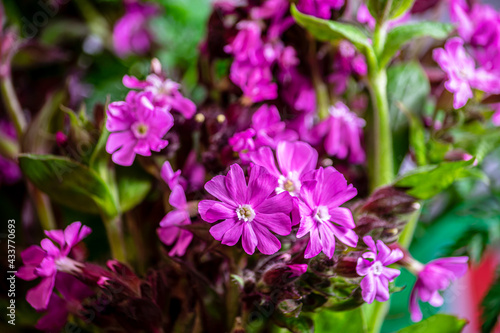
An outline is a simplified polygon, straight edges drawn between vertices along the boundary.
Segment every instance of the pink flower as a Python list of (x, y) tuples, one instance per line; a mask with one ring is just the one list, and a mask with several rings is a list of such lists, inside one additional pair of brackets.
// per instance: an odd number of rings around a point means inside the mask
[[(172, 192), (177, 185), (181, 184), (185, 185), (185, 181), (186, 180), (181, 177), (181, 170), (176, 170), (178, 171), (174, 172), (171, 165), (169, 161), (165, 161), (162, 167), (160, 174), (162, 178), (169, 187)], [(183, 188), (185, 188), (184, 185)]]
[(106, 126), (107, 130), (111, 132), (106, 145), (106, 151), (112, 155), (112, 159), (114, 163), (125, 166), (129, 166), (133, 163), (136, 154), (144, 156), (150, 156), (152, 151), (159, 151), (168, 145), (168, 141), (162, 139), (164, 136), (173, 125), (173, 117), (167, 112), (159, 108), (153, 106), (150, 100), (145, 93), (137, 93), (130, 91), (125, 102), (114, 102), (109, 105), (107, 112), (107, 119)]
[(444, 49), (438, 49), (434, 50), (433, 55), (434, 59), (448, 76), (448, 79), (445, 84), (446, 89), (454, 94), (453, 108), (458, 109), (463, 107), (469, 99), (473, 97), (472, 87), (490, 93), (495, 93), (500, 92), (500, 87), (495, 76), (482, 69), (476, 69), (475, 62), (467, 53), (463, 45), (464, 43), (462, 39), (456, 37), (447, 41)]
[(311, 258), (322, 252), (328, 257), (332, 259), (335, 248), (335, 237), (348, 246), (355, 247), (358, 240), (356, 233), (352, 230), (355, 226), (352, 215), (349, 209), (340, 207), (339, 206), (351, 199), (357, 194), (357, 190), (351, 185), (348, 185), (343, 175), (332, 167), (320, 168), (305, 176), (310, 179), (302, 182), (300, 194), (302, 200), (299, 204), (301, 219), (297, 237), (302, 238), (309, 233), (310, 237), (305, 253), (305, 258)]
[[(17, 182), (21, 179), (22, 175), (21, 171), (17, 163), (10, 159), (0, 156), (0, 184), (13, 184)], [(5, 121), (0, 121), (0, 135), (4, 136), (8, 139), (17, 140), (17, 136), (16, 131), (14, 126), (11, 122)]]
[(39, 319), (35, 327), (39, 330), (50, 332), (59, 332), (63, 329), (67, 322), (67, 318), (69, 314), (79, 314), (79, 312), (83, 310), (82, 301), (94, 294), (90, 288), (75, 277), (69, 274), (60, 272), (56, 277), (55, 287), (60, 293), (62, 297), (53, 292), (51, 295), (46, 312), (43, 317)]
[(252, 128), (255, 130), (256, 134), (255, 142), (257, 147), (264, 146), (268, 146), (275, 148), (278, 142), (283, 140), (294, 141), (298, 139), (297, 134), (293, 131), (286, 129), (286, 125), (281, 119), (278, 109), (273, 105), (264, 104), (256, 111), (252, 117)]
[(273, 100), (278, 96), (276, 83), (272, 82), (273, 78), (271, 70), (268, 65), (255, 66), (246, 61), (239, 61), (235, 60), (232, 65), (230, 71), (230, 77), (231, 81), (240, 87), (243, 93), (243, 99), (255, 103), (267, 100)]
[(304, 180), (304, 175), (316, 168), (318, 157), (317, 151), (308, 144), (300, 141), (292, 142), (282, 141), (277, 146), (276, 153), (279, 169), (277, 168), (273, 152), (269, 147), (263, 147), (250, 155), (251, 161), (257, 165), (264, 167), (270, 174), (276, 177), (275, 190), (277, 194), (287, 191), (294, 197), (298, 197), (300, 194), (301, 185)]
[(240, 153), (240, 159), (241, 157), (243, 162), (248, 161), (247, 153), (254, 151), (256, 146), (253, 138), (254, 138), (255, 134), (255, 130), (251, 128), (244, 131), (235, 133), (228, 141), (229, 145), (232, 147), (233, 151)]
[(193, 237), (192, 233), (180, 227), (184, 225), (190, 225), (191, 223), (186, 197), (183, 189), (181, 185), (176, 185), (172, 191), (169, 198), (169, 202), (175, 209), (169, 212), (160, 222), (160, 226), (157, 230), (158, 236), (163, 243), (167, 245), (171, 245), (176, 242), (175, 246), (169, 251), (169, 256), (183, 256)]
[(380, 302), (386, 302), (389, 298), (389, 282), (393, 280), (400, 275), (400, 271), (396, 269), (385, 267), (398, 261), (404, 257), (403, 253), (400, 249), (390, 250), (381, 240), (377, 240), (376, 246), (371, 236), (366, 236), (362, 239), (368, 247), (370, 251), (363, 253), (362, 257), (358, 258), (356, 269), (357, 274), (361, 276), (365, 276), (361, 282), (360, 286), (362, 290), (362, 296), (366, 303), (372, 303), (375, 299)]
[(322, 122), (316, 126), (317, 132), (322, 135), (326, 135), (324, 144), (326, 152), (330, 155), (342, 159), (349, 157), (349, 161), (353, 163), (363, 163), (365, 160), (365, 153), (361, 145), (362, 133), (362, 129), (365, 125), (365, 121), (349, 110), (347, 106), (341, 102), (338, 102), (329, 109), (330, 115)]
[(297, 111), (310, 112), (314, 112), (316, 109), (316, 94), (313, 86), (311, 82), (308, 78), (301, 74), (294, 68), (289, 71), (284, 71), (280, 73), (278, 77), (283, 85), (283, 90), (281, 95), (285, 101)]
[(239, 31), (232, 42), (224, 47), (224, 51), (227, 53), (234, 54), (235, 60), (242, 61), (249, 60), (251, 64), (259, 64), (264, 60), (262, 52), (263, 47), (263, 43), (261, 39), (261, 29), (257, 21), (241, 21), (235, 26)]
[(451, 282), (466, 274), (468, 257), (451, 257), (449, 258), (440, 258), (432, 261), (424, 266), (419, 263), (414, 263), (412, 270), (417, 273), (417, 280), (410, 296), (410, 302), (409, 307), (411, 314), (412, 321), (419, 321), (423, 318), (419, 306), (418, 299), (428, 303), (435, 307), (440, 307), (443, 303), (443, 299), (438, 291), (447, 289)]
[(118, 56), (123, 57), (133, 53), (141, 55), (149, 51), (153, 38), (151, 33), (148, 28), (148, 24), (152, 17), (159, 15), (159, 10), (157, 6), (143, 3), (136, 1), (128, 1), (125, 6), (125, 14), (116, 24), (113, 31), (113, 42), (115, 51)]
[[(67, 226), (65, 230), (58, 230), (44, 231), (48, 238), (41, 240), (41, 247), (33, 245), (21, 252), (21, 257), (25, 265), (20, 267), (16, 275), (23, 280), (32, 280), (40, 276), (41, 280), (39, 285), (29, 290), (26, 297), (29, 304), (37, 310), (42, 310), (47, 308), (56, 278), (57, 272), (65, 272), (72, 273), (80, 271), (80, 263), (68, 257), (71, 250), (74, 246), (91, 233), (91, 229), (86, 226), (82, 226), (81, 222), (75, 222)], [(54, 242), (60, 246), (55, 246)]]
[(299, 0), (297, 6), (298, 10), (305, 14), (311, 15), (320, 18), (325, 19), (329, 19), (331, 16), (331, 11), (340, 9), (344, 4), (344, 0)]
[(146, 92), (150, 92), (152, 97), (151, 100), (154, 106), (165, 109), (165, 111), (174, 110), (182, 114), (185, 118), (189, 119), (196, 113), (196, 105), (190, 100), (182, 95), (179, 90), (181, 85), (169, 79), (163, 78), (159, 75), (154, 73), (149, 75), (148, 75), (145, 81), (141, 81), (134, 77), (126, 75), (123, 78), (123, 84), (127, 87), (133, 89), (139, 89)]
[(269, 255), (278, 251), (281, 247), (280, 241), (273, 233), (284, 236), (291, 233), (291, 223), (289, 214), (292, 208), (291, 196), (286, 192), (270, 197), (275, 188), (275, 178), (262, 167), (254, 166), (251, 170), (247, 187), (244, 173), (239, 165), (233, 163), (227, 176), (217, 176), (205, 184), (205, 189), (212, 195), (220, 201), (204, 200), (199, 203), (199, 212), (203, 220), (212, 223), (220, 220), (224, 220), (214, 226), (209, 230), (214, 238), (229, 246), (235, 245), (241, 237), (243, 248), (247, 254), (253, 254), (256, 246), (261, 253)]
[(291, 273), (291, 277), (298, 277), (302, 275), (307, 272), (308, 266), (307, 264), (290, 264), (286, 266), (290, 269)]

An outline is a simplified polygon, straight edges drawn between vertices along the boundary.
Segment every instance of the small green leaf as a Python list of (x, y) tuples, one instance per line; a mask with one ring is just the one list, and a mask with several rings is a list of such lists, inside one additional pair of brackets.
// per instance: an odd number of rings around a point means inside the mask
[(470, 166), (475, 162), (472, 160), (466, 161), (444, 162), (437, 165), (430, 165), (418, 168), (408, 173), (398, 180), (396, 181), (395, 186), (400, 187), (409, 188), (407, 193), (419, 199), (428, 199), (439, 193), (450, 186), (456, 180), (470, 176), (467, 169)]
[(359, 28), (351, 24), (332, 21), (316, 18), (316, 17), (304, 14), (298, 11), (294, 3), (291, 7), (291, 12), (297, 23), (306, 29), (316, 38), (321, 41), (332, 41), (340, 39), (347, 39), (353, 43), (361, 52), (365, 53), (365, 50), (371, 50), (372, 47), (366, 34)]
[[(413, 4), (414, 0), (367, 0), (367, 6), (370, 13), (377, 21), (382, 22), (399, 17), (405, 13), (410, 9)], [(390, 8), (385, 8), (389, 6), (390, 4)]]
[(116, 175), (120, 206), (122, 212), (125, 212), (133, 208), (137, 205), (142, 202), (151, 189), (151, 177), (140, 168), (135, 165), (131, 167), (116, 167)]
[(340, 312), (322, 311), (318, 313), (314, 316), (314, 333), (341, 332), (357, 332), (361, 333), (367, 331), (364, 321), (361, 308), (358, 308), (353, 310)]
[(35, 186), (48, 195), (53, 200), (61, 204), (79, 211), (94, 213), (102, 211), (109, 216), (116, 216), (116, 206), (108, 187), (96, 173), (84, 165), (63, 157), (48, 155), (21, 154), (19, 157), (19, 164), (23, 173)]
[(417, 23), (414, 23), (398, 26), (389, 31), (386, 40), (384, 48), (379, 60), (380, 67), (385, 67), (396, 53), (407, 43), (416, 38), (428, 36), (437, 39), (445, 39), (454, 28), (454, 25), (438, 22), (421, 22)]
[(420, 322), (410, 326), (398, 331), (398, 333), (457, 333), (461, 332), (467, 323), (466, 319), (460, 319), (456, 317), (451, 315), (441, 314), (436, 314)]
[(416, 161), (418, 166), (422, 166), (427, 164), (426, 149), (425, 131), (422, 122), (416, 117), (411, 114), (410, 123), (410, 145), (413, 149), (415, 156)]

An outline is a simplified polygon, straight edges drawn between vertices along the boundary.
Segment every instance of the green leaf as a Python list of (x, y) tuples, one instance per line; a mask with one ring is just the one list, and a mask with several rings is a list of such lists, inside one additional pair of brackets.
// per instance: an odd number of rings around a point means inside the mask
[(366, 50), (372, 50), (372, 47), (367, 36), (365, 34), (360, 28), (351, 24), (332, 21), (322, 19), (299, 12), (294, 4), (292, 4), (291, 9), (292, 16), (294, 17), (296, 22), (307, 30), (316, 38), (321, 41), (332, 41), (340, 39), (347, 39), (353, 43), (361, 52), (365, 53)]
[(288, 317), (284, 315), (281, 311), (274, 311), (272, 318), (273, 318), (275, 324), (281, 327), (286, 328), (291, 332), (296, 333), (308, 333), (313, 332), (313, 323), (311, 319), (303, 315), (299, 315), (298, 317)]
[(151, 177), (140, 168), (134, 165), (130, 167), (116, 167), (116, 175), (120, 207), (122, 212), (125, 212), (133, 208), (137, 205), (142, 202), (151, 189)]
[(324, 311), (317, 313), (314, 317), (314, 333), (342, 332), (367, 332), (367, 330), (364, 322), (361, 307), (353, 310), (340, 312)]
[(460, 319), (456, 317), (451, 315), (441, 314), (436, 314), (420, 322), (410, 326), (398, 331), (398, 333), (457, 333), (461, 332), (464, 327), (468, 322), (464, 319)]
[(427, 164), (426, 150), (426, 146), (425, 133), (423, 125), (419, 118), (415, 117), (414, 115), (410, 115), (410, 145), (413, 149), (415, 156), (416, 161), (418, 166), (422, 166)]
[(396, 181), (395, 186), (400, 187), (409, 188), (407, 193), (419, 199), (428, 199), (439, 193), (450, 186), (454, 182), (459, 179), (467, 177), (471, 174), (468, 173), (466, 168), (472, 165), (474, 161), (472, 158), (471, 160), (467, 161), (444, 162), (437, 165), (430, 165), (418, 168), (404, 175), (400, 179)]
[(382, 68), (386, 66), (397, 52), (407, 43), (416, 38), (428, 36), (437, 39), (445, 39), (454, 28), (454, 25), (438, 22), (421, 22), (417, 23), (414, 23), (398, 26), (389, 31), (387, 36), (385, 45), (382, 53), (379, 59), (379, 64)]
[(426, 75), (420, 65), (415, 62), (410, 62), (390, 67), (387, 72), (387, 91), (389, 106), (389, 111), (391, 128), (393, 135), (393, 144), (395, 165), (395, 169), (398, 170), (401, 163), (408, 151), (409, 141), (409, 116), (405, 115), (402, 110), (408, 111), (411, 117), (419, 118), (422, 113), (427, 97), (430, 91), (430, 85)]
[[(384, 22), (388, 20), (396, 18), (404, 14), (410, 9), (413, 4), (414, 0), (367, 0), (367, 6), (370, 13), (378, 22)], [(389, 6), (390, 4), (390, 8), (385, 8)]]
[(493, 332), (495, 326), (500, 316), (500, 301), (499, 303), (500, 295), (500, 274), (497, 274), (497, 278), (490, 288), (488, 292), (482, 301), (481, 306), (483, 311), (481, 316), (483, 323), (481, 327), (481, 332), (486, 333)]
[(48, 195), (53, 200), (61, 204), (79, 211), (93, 213), (97, 213), (102, 211), (110, 216), (116, 215), (116, 207), (108, 187), (96, 173), (84, 165), (63, 157), (48, 155), (21, 154), (19, 157), (19, 164), (23, 173), (35, 186)]

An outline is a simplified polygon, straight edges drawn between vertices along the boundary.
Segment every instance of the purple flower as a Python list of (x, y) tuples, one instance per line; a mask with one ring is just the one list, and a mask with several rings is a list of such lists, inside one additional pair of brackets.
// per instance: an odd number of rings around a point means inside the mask
[(185, 180), (181, 175), (181, 170), (176, 170), (178, 171), (174, 172), (171, 165), (169, 161), (165, 161), (162, 167), (160, 174), (162, 178), (169, 187), (171, 191), (179, 184), (183, 185), (183, 188), (185, 188)]
[(286, 192), (269, 198), (275, 189), (275, 178), (262, 167), (258, 166), (252, 167), (247, 187), (242, 167), (234, 163), (226, 176), (217, 176), (205, 184), (205, 190), (220, 201), (208, 200), (202, 200), (199, 204), (199, 212), (203, 220), (212, 223), (220, 220), (224, 220), (214, 226), (209, 230), (214, 238), (229, 246), (235, 245), (241, 237), (243, 248), (247, 254), (253, 254), (256, 246), (261, 253), (269, 255), (278, 251), (281, 247), (280, 241), (272, 232), (284, 236), (291, 233), (291, 223), (289, 214), (292, 208), (291, 196)]
[(311, 15), (320, 18), (325, 19), (329, 19), (331, 16), (331, 11), (340, 9), (344, 4), (344, 0), (299, 0), (297, 6), (298, 10), (305, 14)]
[[(17, 163), (10, 159), (0, 156), (0, 184), (13, 184), (20, 180), (22, 176), (21, 171)], [(17, 136), (15, 128), (13, 124), (7, 121), (0, 121), (0, 135), (5, 136), (7, 141), (7, 139), (17, 140)]]
[(362, 129), (365, 125), (365, 121), (349, 110), (347, 106), (341, 102), (338, 102), (329, 109), (330, 116), (316, 126), (317, 132), (322, 135), (326, 135), (324, 144), (326, 152), (330, 155), (342, 159), (349, 157), (349, 161), (353, 163), (363, 163), (365, 160), (365, 153), (361, 145), (362, 133)]
[(282, 141), (277, 146), (276, 153), (279, 169), (277, 168), (273, 152), (269, 147), (263, 147), (251, 154), (250, 157), (252, 162), (263, 167), (272, 175), (276, 177), (275, 190), (277, 194), (287, 191), (291, 195), (295, 197), (299, 197), (302, 182), (304, 179), (304, 175), (316, 168), (318, 158), (318, 154), (316, 150), (306, 143), (298, 141), (292, 142)]
[(417, 273), (417, 280), (410, 296), (410, 301), (409, 305), (412, 321), (420, 321), (423, 317), (418, 303), (418, 299), (428, 303), (435, 307), (440, 307), (443, 303), (443, 299), (438, 291), (447, 289), (451, 282), (464, 275), (467, 271), (467, 265), (468, 257), (452, 257), (448, 258), (440, 258), (432, 261), (424, 266), (419, 263), (414, 263), (412, 270)]
[(358, 275), (365, 276), (361, 282), (360, 286), (362, 290), (362, 296), (366, 303), (372, 303), (375, 299), (380, 302), (386, 302), (389, 298), (389, 282), (393, 280), (400, 275), (400, 271), (396, 269), (385, 267), (398, 261), (404, 257), (403, 252), (399, 249), (390, 250), (381, 240), (377, 240), (376, 246), (371, 236), (366, 236), (362, 239), (368, 247), (370, 251), (363, 253), (357, 262), (356, 271)]
[[(47, 308), (56, 278), (57, 272), (65, 272), (72, 273), (80, 271), (80, 263), (68, 257), (71, 250), (74, 246), (91, 233), (91, 229), (86, 226), (82, 226), (81, 222), (75, 222), (67, 226), (65, 230), (58, 230), (44, 231), (48, 238), (41, 240), (41, 247), (33, 245), (21, 252), (21, 257), (25, 266), (20, 267), (16, 275), (23, 280), (32, 280), (40, 276), (41, 280), (39, 285), (29, 290), (26, 297), (29, 304), (37, 310), (42, 310)], [(60, 246), (54, 245), (54, 242)]]
[(276, 83), (272, 82), (273, 79), (270, 67), (266, 65), (255, 66), (246, 61), (237, 61), (235, 60), (231, 66), (230, 71), (230, 77), (231, 81), (240, 87), (243, 93), (243, 98), (244, 104), (256, 103), (267, 100), (273, 100), (278, 96)]
[(182, 114), (185, 118), (189, 119), (196, 113), (196, 105), (190, 100), (182, 95), (179, 90), (180, 86), (181, 85), (169, 79), (165, 79), (154, 73), (149, 75), (148, 75), (145, 81), (141, 81), (134, 77), (126, 75), (123, 78), (123, 84), (127, 87), (133, 89), (139, 89), (151, 93), (153, 106), (163, 108), (166, 110), (164, 111), (174, 110)]
[(143, 3), (136, 1), (127, 1), (125, 7), (125, 14), (116, 24), (113, 31), (113, 42), (115, 51), (118, 56), (123, 57), (133, 53), (142, 55), (149, 51), (153, 38), (151, 33), (148, 28), (148, 24), (151, 19), (159, 14), (159, 10), (157, 6)]
[(302, 275), (307, 272), (308, 266), (307, 264), (290, 264), (286, 266), (290, 269), (291, 273), (291, 277), (298, 277)]
[(251, 128), (244, 131), (235, 133), (228, 141), (229, 145), (232, 147), (233, 151), (238, 152), (243, 162), (248, 162), (248, 153), (254, 151), (256, 147), (254, 140), (255, 130)]
[(224, 51), (233, 55), (237, 61), (244, 61), (249, 60), (251, 64), (260, 64), (265, 58), (262, 53), (263, 45), (261, 37), (261, 29), (257, 21), (241, 21), (235, 26), (239, 31), (232, 42), (224, 47)]
[(335, 248), (335, 237), (348, 246), (355, 247), (358, 240), (356, 233), (352, 230), (355, 226), (352, 215), (351, 210), (339, 206), (351, 199), (357, 194), (357, 190), (351, 185), (348, 185), (343, 175), (332, 167), (320, 168), (305, 176), (308, 180), (302, 182), (300, 194), (302, 199), (299, 204), (301, 219), (297, 237), (302, 238), (309, 233), (310, 237), (305, 253), (305, 258), (311, 258), (322, 252), (328, 257), (332, 258)]
[(83, 309), (81, 301), (93, 295), (94, 293), (89, 287), (72, 275), (60, 272), (56, 277), (55, 287), (60, 293), (62, 297), (58, 296), (56, 293), (52, 293), (44, 316), (39, 319), (35, 327), (41, 331), (59, 332), (63, 329), (67, 322), (67, 318), (69, 314), (79, 314)]
[(106, 151), (112, 155), (112, 159), (114, 163), (125, 166), (129, 166), (133, 163), (136, 154), (146, 156), (150, 156), (152, 151), (159, 151), (167, 146), (168, 141), (162, 139), (164, 136), (173, 125), (173, 118), (171, 114), (159, 108), (153, 106), (150, 100), (145, 93), (138, 93), (130, 91), (125, 102), (114, 102), (109, 105), (107, 112), (108, 117), (106, 124), (107, 130), (111, 132), (106, 145)]
[(157, 230), (158, 236), (163, 243), (167, 245), (171, 245), (176, 242), (175, 246), (169, 251), (169, 256), (183, 256), (193, 237), (192, 233), (180, 227), (184, 225), (190, 225), (191, 223), (186, 197), (183, 189), (181, 185), (176, 185), (173, 189), (170, 195), (169, 200), (170, 205), (176, 209), (169, 212), (160, 222), (160, 226)]
[(289, 2), (286, 0), (266, 0), (260, 7), (252, 8), (251, 15), (252, 19), (277, 19), (283, 17), (287, 11), (289, 7)]
[(498, 81), (494, 75), (482, 69), (476, 69), (475, 62), (466, 51), (463, 45), (464, 43), (462, 39), (456, 37), (447, 41), (444, 49), (438, 49), (434, 50), (433, 55), (434, 59), (448, 76), (448, 79), (445, 84), (446, 89), (454, 94), (453, 108), (458, 109), (463, 107), (469, 99), (473, 97), (472, 87), (490, 93), (495, 93), (500, 92), (500, 88)]
[(333, 63), (333, 73), (328, 78), (330, 82), (334, 84), (335, 88), (334, 89), (337, 94), (342, 94), (347, 89), (348, 79), (353, 73), (364, 77), (367, 73), (367, 65), (364, 56), (356, 52), (356, 50), (350, 42), (346, 41), (341, 41), (339, 44), (339, 51), (335, 56), (335, 60)]
[(255, 131), (256, 135), (255, 142), (257, 147), (264, 146), (268, 146), (275, 148), (278, 142), (283, 140), (294, 141), (298, 139), (297, 134), (293, 131), (285, 129), (286, 125), (281, 119), (278, 109), (273, 105), (268, 105), (264, 104), (256, 111), (252, 117), (252, 127)]
[(300, 74), (295, 68), (289, 71), (284, 71), (279, 74), (279, 79), (283, 85), (283, 91), (281, 91), (281, 95), (285, 101), (297, 111), (310, 112), (314, 112), (316, 109), (316, 94), (313, 86), (311, 82), (308, 78), (301, 74)]

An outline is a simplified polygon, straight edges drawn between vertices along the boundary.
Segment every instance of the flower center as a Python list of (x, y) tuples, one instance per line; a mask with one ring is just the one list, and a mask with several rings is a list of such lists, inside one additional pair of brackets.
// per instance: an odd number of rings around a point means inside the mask
[(255, 215), (255, 211), (253, 209), (250, 205), (240, 205), (236, 210), (237, 215), (239, 220), (242, 220), (246, 222), (250, 222), (254, 219)]
[(68, 273), (81, 272), (80, 268), (84, 265), (79, 262), (76, 261), (70, 258), (64, 256), (59, 258), (58, 258), (54, 261), (57, 271), (66, 272)]
[(138, 139), (146, 137), (148, 133), (149, 127), (149, 126), (145, 124), (140, 122), (137, 122), (132, 125), (132, 130), (136, 138), (138, 138)]
[(301, 185), (298, 173), (295, 171), (290, 171), (286, 177), (284, 175), (280, 175), (280, 176), (278, 180), (278, 187), (276, 187), (275, 192), (278, 194), (287, 191), (293, 196), (297, 196), (299, 194)]
[(372, 266), (372, 271), (374, 275), (378, 276), (382, 274), (383, 266), (381, 262), (379, 261), (375, 261)]
[(317, 222), (322, 223), (330, 220), (331, 217), (328, 211), (328, 207), (324, 206), (318, 206), (315, 211), (314, 218)]

